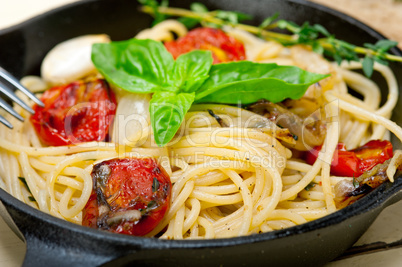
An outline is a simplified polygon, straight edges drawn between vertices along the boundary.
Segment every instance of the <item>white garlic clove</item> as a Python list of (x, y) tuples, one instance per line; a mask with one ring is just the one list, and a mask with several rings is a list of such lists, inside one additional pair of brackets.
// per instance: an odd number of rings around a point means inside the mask
[(41, 75), (45, 81), (52, 85), (66, 84), (84, 77), (88, 75), (96, 70), (91, 60), (91, 54), (92, 44), (97, 43), (105, 43), (110, 42), (110, 38), (104, 34), (97, 35), (86, 35), (73, 38), (56, 45), (46, 56), (43, 61), (41, 68)]

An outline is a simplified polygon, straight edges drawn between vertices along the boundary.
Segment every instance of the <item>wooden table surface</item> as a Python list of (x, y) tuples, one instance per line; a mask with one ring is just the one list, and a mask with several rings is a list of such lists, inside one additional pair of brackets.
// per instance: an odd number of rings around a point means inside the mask
[[(359, 18), (378, 30), (383, 32), (387, 36), (392, 36), (393, 39), (402, 41), (402, 30), (396, 31), (393, 29), (398, 29), (402, 22), (402, 5), (393, 0), (312, 0), (327, 5), (346, 11), (346, 12)], [(402, 225), (400, 222), (402, 219), (402, 201), (384, 210), (375, 222), (356, 244), (358, 246), (379, 242), (393, 243), (402, 239)], [(0, 29), (16, 24), (28, 18), (32, 17), (45, 11), (64, 4), (73, 2), (78, 0), (1, 0), (0, 19)], [(383, 250), (377, 252), (349, 258), (328, 263), (326, 266), (335, 267), (346, 266), (385, 267), (402, 266), (402, 249), (397, 244), (396, 248)], [(0, 216), (0, 266), (5, 267), (21, 266), (25, 253), (25, 243), (17, 237)]]

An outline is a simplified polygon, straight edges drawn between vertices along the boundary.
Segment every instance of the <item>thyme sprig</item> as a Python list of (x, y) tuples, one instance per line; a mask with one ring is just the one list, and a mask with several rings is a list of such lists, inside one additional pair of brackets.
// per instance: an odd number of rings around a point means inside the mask
[[(349, 61), (361, 61), (363, 66), (363, 71), (368, 78), (372, 75), (374, 62), (376, 62), (387, 65), (389, 61), (402, 62), (402, 58), (387, 52), (394, 47), (399, 43), (389, 40), (381, 40), (374, 44), (364, 44), (363, 48), (338, 39), (327, 31), (322, 25), (316, 24), (312, 25), (307, 22), (301, 25), (297, 25), (296, 23), (278, 18), (278, 13), (265, 19), (259, 26), (255, 26), (239, 23), (241, 21), (252, 17), (239, 12), (217, 10), (209, 11), (203, 4), (197, 3), (193, 3), (189, 10), (181, 8), (168, 7), (165, 0), (160, 6), (156, 0), (139, 0), (144, 5), (140, 8), (144, 12), (153, 15), (160, 22), (161, 18), (178, 17), (189, 28), (193, 27), (198, 23), (204, 26), (216, 27), (220, 28), (226, 25), (252, 33), (259, 36), (264, 39), (276, 41), (286, 46), (300, 44), (309, 45), (316, 52), (324, 55), (333, 59), (339, 63), (344, 60)], [(286, 30), (291, 34), (273, 32), (275, 28)]]

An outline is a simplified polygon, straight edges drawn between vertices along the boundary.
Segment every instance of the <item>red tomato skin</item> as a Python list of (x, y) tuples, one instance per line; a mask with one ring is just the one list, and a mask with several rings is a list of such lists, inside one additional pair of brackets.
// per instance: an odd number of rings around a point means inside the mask
[(112, 123), (116, 109), (116, 99), (114, 94), (105, 81), (100, 79), (87, 82), (81, 81), (76, 81), (66, 85), (58, 86), (52, 88), (46, 91), (41, 98), (45, 106), (41, 107), (35, 104), (33, 108), (36, 113), (29, 118), (42, 143), (51, 146), (59, 146), (92, 141), (102, 141), (106, 139), (108, 135), (109, 128)]
[(213, 64), (233, 61), (246, 60), (244, 45), (239, 41), (223, 32), (222, 30), (211, 28), (197, 28), (188, 32), (188, 34), (182, 37), (177, 40), (165, 42), (166, 49), (172, 54), (175, 59), (182, 54), (198, 49), (212, 51), (213, 60)]
[[(393, 157), (393, 149), (392, 145), (389, 141), (372, 140), (360, 147), (353, 150), (347, 151), (345, 146), (343, 143), (339, 143), (333, 157), (331, 164), (331, 174), (336, 176), (357, 177), (361, 175), (375, 166), (384, 162)], [(306, 162), (311, 165), (315, 162), (322, 147), (318, 146), (306, 153), (305, 158)]]
[(85, 226), (96, 228), (97, 223), (97, 219), (99, 215), (98, 208), (97, 196), (96, 189), (94, 189), (91, 194), (83, 211), (83, 214), (82, 225)]
[(372, 140), (367, 143), (363, 146), (354, 150), (353, 150), (358, 158), (361, 160), (361, 169), (368, 170), (372, 168), (376, 165), (384, 162), (393, 156), (393, 149), (392, 144), (388, 141)]
[[(171, 191), (171, 182), (169, 177), (153, 158), (125, 158), (123, 159), (112, 159), (95, 165), (91, 175), (94, 181), (94, 186), (92, 194), (85, 207), (83, 213), (83, 220), (82, 225), (118, 233), (137, 236), (142, 236), (153, 230), (163, 218), (169, 207)], [(108, 216), (110, 216), (117, 212), (123, 212), (129, 210), (145, 210), (149, 207), (150, 203), (154, 203), (150, 209), (137, 222), (125, 221), (105, 227), (98, 227), (105, 224), (100, 221), (105, 219), (99, 217), (99, 212), (98, 208), (101, 204), (99, 199), (105, 199), (110, 210)], [(100, 179), (98, 174), (100, 166), (106, 166), (110, 169), (110, 173), (106, 179)], [(158, 182), (158, 188), (153, 187), (154, 183), (154, 177)]]

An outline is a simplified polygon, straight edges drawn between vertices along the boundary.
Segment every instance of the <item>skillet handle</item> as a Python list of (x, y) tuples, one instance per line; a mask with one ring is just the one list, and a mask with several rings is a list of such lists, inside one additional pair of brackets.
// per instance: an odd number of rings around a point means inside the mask
[(22, 267), (39, 267), (48, 266), (67, 267), (76, 266), (80, 267), (89, 266), (100, 266), (111, 259), (106, 259), (100, 255), (90, 254), (84, 251), (79, 252), (79, 251), (68, 248), (60, 244), (55, 244), (54, 242), (50, 242), (45, 239), (41, 239), (31, 235), (25, 235), (26, 245), (27, 243), (27, 250)]
[(2, 202), (0, 202), (0, 210), (9, 225), (14, 221), (16, 227), (12, 227), (14, 231), (17, 227), (19, 231), (18, 236), (25, 241), (27, 248), (23, 264), (24, 267), (41, 267), (46, 266), (69, 267), (99, 266), (104, 264), (121, 256), (121, 252), (108, 246), (101, 246), (102, 250), (96, 246), (97, 242), (86, 237), (69, 229), (54, 225), (50, 215), (44, 214), (39, 218), (28, 212), (30, 207), (23, 212), (16, 207), (16, 205), (25, 205), (17, 200), (10, 198), (10, 202), (4, 201), (6, 197), (2, 196)]

